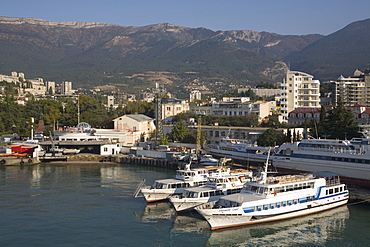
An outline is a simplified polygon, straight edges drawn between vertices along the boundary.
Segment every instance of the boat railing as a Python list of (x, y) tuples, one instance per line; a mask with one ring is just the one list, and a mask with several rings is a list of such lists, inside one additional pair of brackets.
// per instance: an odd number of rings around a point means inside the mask
[(137, 198), (140, 192), (142, 187), (143, 188), (145, 185), (145, 183), (146, 179), (142, 179), (142, 180), (136, 189), (133, 196), (136, 198), (136, 196)]

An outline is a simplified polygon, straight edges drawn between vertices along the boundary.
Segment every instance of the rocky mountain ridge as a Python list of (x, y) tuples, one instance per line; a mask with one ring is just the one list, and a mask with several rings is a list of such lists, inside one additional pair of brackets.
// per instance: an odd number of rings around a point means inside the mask
[[(288, 68), (287, 63), (297, 65), (294, 56), (321, 43), (329, 45), (325, 40), (329, 37), (316, 34), (306, 35), (281, 35), (273, 33), (244, 30), (222, 31), (214, 31), (204, 28), (192, 28), (165, 23), (155, 24), (141, 27), (137, 26), (123, 26), (93, 22), (54, 22), (33, 18), (0, 17), (0, 53), (2, 57), (0, 64), (0, 73), (8, 74), (12, 71), (22, 72), (31, 77), (41, 77), (53, 81), (71, 80), (76, 86), (91, 87), (95, 85), (110, 84), (121, 86), (123, 90), (137, 90), (151, 86), (160, 79), (147, 76), (153, 72), (166, 75), (166, 85), (182, 88), (195, 80), (202, 81), (208, 86), (220, 81), (227, 85), (252, 85), (263, 81), (280, 82), (285, 72)], [(305, 57), (309, 59), (318, 55), (312, 52)], [(315, 69), (306, 67), (305, 72), (309, 73)], [(298, 65), (292, 69), (301, 69)], [(303, 68), (304, 61), (299, 65)]]

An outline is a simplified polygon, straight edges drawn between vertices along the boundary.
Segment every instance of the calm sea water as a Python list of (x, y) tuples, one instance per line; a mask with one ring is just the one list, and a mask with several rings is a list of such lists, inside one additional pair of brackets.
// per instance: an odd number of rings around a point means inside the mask
[(130, 165), (99, 163), (65, 163), (61, 164), (44, 164), (27, 167), (2, 167), (0, 171), (0, 246), (177, 246), (325, 246), (370, 246), (370, 204), (353, 204), (322, 213), (286, 221), (211, 232), (206, 222), (195, 213), (177, 215), (168, 202), (147, 204), (143, 198), (133, 198), (133, 194), (138, 184), (144, 177), (148, 185), (157, 179), (174, 177), (174, 171)]

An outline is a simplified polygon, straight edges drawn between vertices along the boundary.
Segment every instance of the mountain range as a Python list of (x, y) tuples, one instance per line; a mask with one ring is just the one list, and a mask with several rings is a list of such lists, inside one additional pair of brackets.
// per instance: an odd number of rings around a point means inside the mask
[(75, 87), (91, 88), (95, 86), (110, 84), (130, 93), (150, 87), (154, 87), (155, 83), (162, 83), (176, 94), (196, 85), (217, 90), (215, 85), (223, 85), (227, 87), (231, 85), (255, 85), (261, 82), (281, 82), (286, 70), (298, 70), (312, 74), (317, 80), (337, 79), (340, 75), (351, 76), (355, 69), (363, 70), (369, 66), (370, 54), (370, 19), (355, 22), (332, 34), (325, 36), (317, 34), (303, 35), (281, 35), (273, 33), (243, 30), (227, 31), (214, 31), (204, 28), (192, 28), (164, 23), (139, 27), (135, 26), (123, 26), (92, 22), (54, 22), (33, 18), (0, 17), (0, 74), (9, 74), (13, 71), (25, 73), (27, 79), (41, 77), (55, 82), (72, 81)]

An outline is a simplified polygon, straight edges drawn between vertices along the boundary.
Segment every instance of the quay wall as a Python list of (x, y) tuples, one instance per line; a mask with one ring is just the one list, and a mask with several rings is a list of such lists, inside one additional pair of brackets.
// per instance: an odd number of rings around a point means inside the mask
[(111, 162), (125, 164), (134, 164), (147, 166), (160, 167), (168, 168), (173, 169), (177, 169), (179, 164), (177, 162), (165, 159), (161, 159), (145, 157), (140, 157), (129, 155), (72, 155), (67, 158), (67, 161), (81, 161), (104, 162)]
[(23, 166), (28, 165), (32, 165), (39, 164), (40, 162), (40, 161), (37, 157), (35, 158), (29, 158), (23, 157), (19, 158), (15, 157), (3, 157), (1, 158), (0, 159), (0, 166), (16, 166), (20, 165)]

